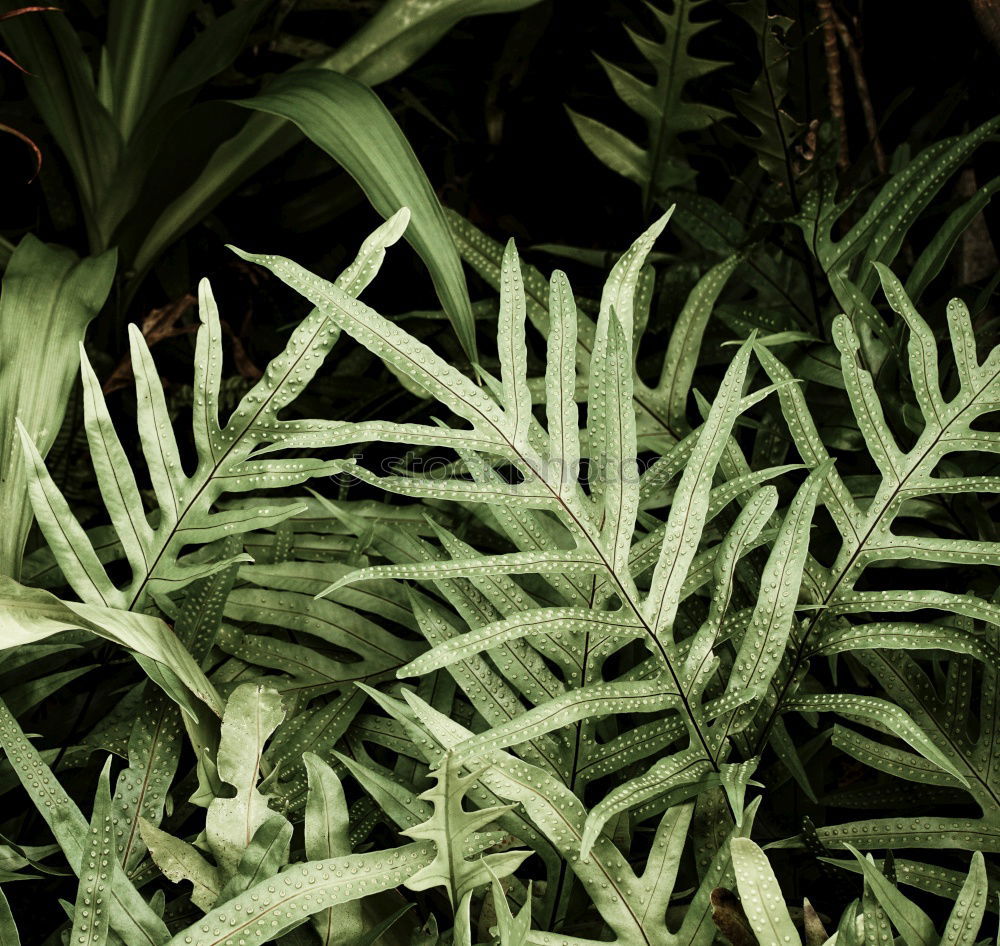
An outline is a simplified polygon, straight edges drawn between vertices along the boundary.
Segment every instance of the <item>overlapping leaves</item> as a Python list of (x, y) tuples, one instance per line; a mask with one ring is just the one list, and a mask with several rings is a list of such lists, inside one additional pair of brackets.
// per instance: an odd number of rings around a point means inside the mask
[[(500, 273), (499, 377), (479, 388), (414, 338), (341, 291), (280, 257), (246, 257), (271, 269), (338, 325), (453, 412), (465, 425), (401, 426), (391, 438), (454, 452), (459, 461), (440, 479), (403, 472), (382, 477), (358, 468), (358, 478), (404, 496), (483, 504), (517, 550), (486, 556), (440, 527), (433, 528), (444, 552), (415, 535), (387, 535), (376, 527), (372, 540), (393, 563), (346, 573), (325, 590), (332, 594), (362, 580), (413, 580), (432, 587), (435, 596), (413, 598), (414, 614), (433, 648), (398, 673), (405, 677), (447, 668), (489, 726), (452, 749), (465, 765), (508, 748), (572, 793), (581, 793), (589, 780), (621, 769), (589, 755), (609, 751), (594, 735), (609, 720), (632, 765), (655, 753), (657, 761), (632, 777), (614, 778), (580, 827), (580, 854), (586, 858), (611, 822), (631, 810), (641, 819), (714, 785), (723, 787), (735, 815), (754, 767), (752, 757), (730, 762), (731, 740), (770, 712), (787, 673), (786, 650), (801, 647), (796, 618), (797, 592), (807, 566), (810, 528), (817, 500), (833, 478), (830, 460), (819, 461), (779, 516), (776, 490), (760, 483), (790, 467), (750, 474), (735, 486), (713, 488), (723, 455), (733, 462), (733, 429), (741, 413), (774, 391), (773, 387), (744, 394), (754, 342), (743, 343), (727, 370), (703, 423), (642, 476), (638, 475), (631, 340), (635, 288), (659, 222), (616, 264), (601, 300), (587, 375), (586, 427), (581, 433), (576, 403), (577, 313), (565, 276), (555, 274), (550, 289), (544, 425), (533, 412), (524, 340), (528, 301), (514, 249), (508, 245)], [(870, 698), (850, 704), (853, 712), (894, 732), (933, 765), (950, 771), (950, 762), (900, 708)], [(732, 610), (733, 576), (766, 527), (769, 545), (749, 607)], [(639, 513), (644, 498), (656, 495), (679, 472), (664, 522)], [(686, 601), (705, 585), (711, 589), (708, 614), (699, 621)], [(707, 527), (737, 497), (745, 504), (731, 525)], [(537, 576), (557, 605), (534, 600), (526, 576)], [(775, 385), (786, 399), (791, 379), (775, 375)], [(589, 463), (586, 487), (578, 474), (581, 457)], [(650, 713), (651, 723), (627, 724)]]
[[(156, 503), (156, 510), (146, 511), (138, 480), (115, 430), (97, 379), (81, 347), (87, 437), (98, 483), (117, 538), (131, 567), (131, 580), (122, 588), (115, 586), (97, 552), (48, 473), (29, 435), (21, 433), (29, 470), (29, 492), (36, 517), (68, 582), (84, 602), (126, 609), (142, 607), (150, 597), (167, 595), (230, 564), (230, 558), (195, 558), (184, 553), (235, 535), (275, 525), (297, 510), (294, 505), (257, 503), (232, 510), (215, 510), (218, 499), (226, 494), (288, 487), (342, 469), (339, 461), (276, 458), (276, 452), (303, 446), (336, 446), (363, 434), (347, 423), (323, 420), (282, 420), (277, 416), (308, 385), (339, 335), (325, 315), (314, 312), (295, 329), (284, 351), (272, 361), (261, 379), (243, 398), (224, 424), (219, 418), (219, 390), (222, 374), (222, 333), (218, 311), (207, 280), (200, 287), (200, 326), (195, 361), (193, 436), (198, 461), (193, 473), (185, 471), (155, 366), (142, 334), (133, 326), (129, 331), (136, 382), (139, 435)], [(396, 240), (406, 223), (406, 212), (399, 213), (372, 235), (338, 282), (347, 295), (358, 294), (377, 272), (387, 246)]]

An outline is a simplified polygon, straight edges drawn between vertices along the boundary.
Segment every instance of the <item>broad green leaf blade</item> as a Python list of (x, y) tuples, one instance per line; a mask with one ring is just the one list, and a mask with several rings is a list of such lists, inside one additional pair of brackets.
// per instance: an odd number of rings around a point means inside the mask
[(226, 946), (240, 941), (240, 946), (261, 946), (324, 909), (397, 887), (433, 859), (433, 845), (427, 842), (416, 842), (390, 850), (302, 863), (274, 878), (262, 881), (236, 897), (220, 905), (170, 939), (165, 946)]
[[(151, 615), (71, 602), (62, 602), (76, 617), (78, 625), (133, 651), (152, 662), (161, 666), (178, 680), (216, 715), (221, 715), (222, 702), (214, 686), (173, 632), (163, 621)], [(191, 713), (185, 699), (179, 702), (187, 714)]]
[(437, 289), (438, 295), (469, 358), (476, 362), (475, 326), (461, 262), (439, 202), (418, 161), (392, 115), (368, 87), (344, 75), (324, 69), (293, 70), (271, 83), (261, 95), (238, 101), (240, 105), (288, 119), (351, 174), (379, 213), (388, 218), (404, 207), (409, 207), (412, 219), (405, 236), (424, 261)]
[(259, 684), (247, 683), (238, 687), (229, 697), (223, 717), (217, 761), (219, 777), (236, 790), (233, 797), (215, 799), (209, 807), (206, 822), (207, 841), (225, 877), (235, 873), (245, 850), (250, 844), (256, 831), (274, 813), (269, 807), (267, 797), (259, 791), (260, 766), (265, 743), (285, 716), (280, 695), (275, 689)]
[(222, 886), (218, 868), (209, 863), (196, 847), (163, 831), (140, 818), (140, 832), (151, 857), (166, 878), (176, 884), (185, 881), (191, 884), (190, 899), (195, 905), (204, 911), (209, 911), (218, 899)]
[(866, 882), (864, 886), (862, 901), (862, 907), (864, 946), (893, 946), (895, 940), (887, 914), (882, 904), (875, 895), (870, 885)]
[(641, 186), (645, 186), (648, 178), (648, 170), (645, 151), (627, 137), (606, 124), (567, 107), (568, 114), (582, 140), (595, 156), (611, 170)]
[(352, 297), (358, 297), (377, 275), (386, 256), (386, 249), (395, 244), (405, 233), (410, 222), (411, 216), (409, 208), (402, 207), (389, 217), (364, 240), (355, 259), (337, 278), (336, 285)]
[[(221, 701), (215, 689), (188, 651), (164, 622), (154, 616), (94, 605), (63, 601), (45, 590), (28, 588), (0, 575), (0, 649), (43, 639), (62, 630), (82, 628), (128, 649), (158, 665), (181, 682), (214, 712), (221, 713)], [(181, 700), (182, 708), (187, 709), (185, 700)]]
[(283, 868), (288, 865), (293, 829), (291, 824), (282, 814), (273, 814), (265, 819), (254, 832), (250, 842), (242, 854), (238, 867), (220, 892), (220, 899), (224, 902), (237, 896), (263, 880), (274, 877)]
[(904, 472), (904, 457), (886, 420), (883, 406), (877, 394), (871, 373), (859, 366), (860, 354), (860, 341), (848, 318), (840, 314), (834, 321), (833, 329), (834, 341), (841, 353), (841, 362), (846, 388), (858, 426), (870, 454), (883, 478), (892, 482), (900, 482)]
[(116, 257), (114, 251), (80, 261), (69, 250), (46, 245), (30, 235), (23, 238), (6, 266), (0, 300), (0, 330), (5, 344), (0, 370), (0, 475), (3, 487), (0, 493), (0, 510), (5, 527), (0, 542), (0, 574), (19, 577), (23, 549), (32, 518), (31, 506), (25, 502), (28, 484), (25, 463), (14, 422), (17, 418), (43, 458), (58, 434), (78, 367), (79, 347), (87, 326), (105, 303), (115, 273)]
[(777, 945), (798, 943), (799, 938), (786, 906), (776, 879), (765, 854), (754, 842), (747, 838), (734, 838), (730, 843), (730, 850), (741, 900), (751, 925), (760, 943), (765, 943)]
[(73, 176), (82, 207), (88, 240), (95, 253), (108, 249), (111, 232), (101, 217), (101, 206), (110, 191), (122, 183), (119, 172), (124, 143), (111, 115), (98, 96), (89, 51), (84, 48), (83, 38), (67, 17), (56, 15), (22, 16), (6, 19), (3, 26), (5, 44), (11, 48), (15, 58), (32, 76), (28, 91), (46, 127), (64, 153)]
[(195, 91), (226, 70), (243, 50), (249, 33), (267, 4), (267, 0), (249, 0), (230, 9), (206, 23), (190, 42), (168, 64), (142, 117), (139, 130), (144, 131), (157, 122), (162, 120), (163, 110), (186, 93)]
[(220, 314), (208, 279), (201, 279), (198, 288), (198, 312), (200, 324), (197, 334), (193, 386), (196, 396), (192, 419), (195, 445), (199, 456), (207, 463), (217, 465), (221, 458), (220, 442), (222, 430), (219, 415), (219, 402), (223, 368), (222, 353), (222, 332)]
[(950, 916), (946, 922), (939, 946), (972, 946), (976, 941), (985, 912), (989, 893), (985, 863), (982, 852), (976, 851), (973, 855), (967, 879), (959, 893)]
[(1000, 177), (994, 177), (979, 188), (976, 192), (953, 211), (915, 262), (906, 282), (906, 293), (913, 301), (918, 301), (927, 287), (945, 265), (951, 253), (971, 223), (983, 210), (1000, 187)]
[(850, 625), (845, 623), (833, 625), (829, 630), (815, 637), (810, 646), (810, 653), (816, 655), (823, 654), (827, 655), (864, 649), (941, 650), (973, 656), (982, 661), (998, 660), (997, 650), (979, 634), (962, 628), (910, 622), (874, 622), (866, 624)]
[(21, 946), (19, 934), (5, 894), (0, 889), (0, 946)]
[(468, 762), (493, 750), (519, 744), (580, 720), (626, 712), (657, 712), (678, 705), (680, 695), (674, 684), (651, 681), (625, 681), (618, 683), (596, 683), (575, 689), (517, 716), (509, 723), (494, 727), (453, 750), (455, 757), (463, 762)]
[(942, 396), (938, 368), (938, 347), (931, 328), (917, 311), (899, 279), (884, 264), (875, 264), (886, 299), (894, 310), (903, 318), (909, 331), (908, 356), (910, 379), (921, 411), (928, 421), (937, 426), (943, 426), (947, 412)]
[(375, 566), (344, 575), (320, 594), (327, 595), (355, 582), (388, 579), (408, 579), (434, 581), (458, 577), (470, 577), (479, 574), (544, 574), (548, 572), (564, 574), (589, 574), (604, 570), (605, 564), (596, 555), (583, 551), (514, 553), (457, 561), (444, 561), (428, 563)]
[(640, 878), (647, 899), (643, 914), (651, 918), (665, 916), (674, 892), (693, 812), (693, 804), (689, 803), (668, 808), (658, 824), (644, 872)]
[(630, 346), (635, 335), (636, 318), (634, 313), (637, 294), (644, 275), (644, 267), (656, 241), (665, 229), (672, 215), (672, 207), (658, 216), (617, 260), (609, 273), (602, 291), (595, 337), (595, 356), (602, 341), (607, 340), (608, 324), (614, 311), (621, 324)]
[(190, 12), (190, 4), (155, 0), (119, 0), (110, 3), (106, 55), (101, 67), (108, 72), (102, 79), (108, 88), (109, 108), (125, 140), (129, 138), (155, 95)]
[[(309, 789), (305, 812), (305, 849), (308, 860), (321, 860), (333, 857), (344, 857), (351, 854), (348, 809), (341, 782), (333, 770), (315, 754), (307, 753), (304, 758), (309, 780)], [(313, 916), (312, 923), (323, 946), (327, 946), (344, 940), (353, 941), (364, 933), (364, 917), (360, 902), (353, 901), (336, 907), (332, 907)]]

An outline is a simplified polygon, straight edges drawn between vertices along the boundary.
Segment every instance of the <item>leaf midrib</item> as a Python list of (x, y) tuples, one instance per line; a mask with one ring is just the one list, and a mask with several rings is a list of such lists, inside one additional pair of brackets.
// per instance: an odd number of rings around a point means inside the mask
[[(202, 481), (185, 505), (184, 510), (178, 515), (177, 520), (163, 538), (160, 548), (135, 591), (125, 610), (133, 610), (144, 595), (147, 586), (154, 576), (157, 568), (177, 534), (182, 531), (185, 520), (195, 509), (204, 493), (212, 483), (220, 469), (236, 449), (243, 444), (243, 439), (264, 411), (268, 408), (287, 380), (289, 376), (312, 346), (326, 324), (332, 320), (326, 316), (317, 326), (313, 333), (270, 392), (220, 457), (216, 459), (214, 447), (211, 451), (212, 467), (202, 476)], [(210, 431), (209, 442), (213, 443)], [(219, 427), (217, 420), (214, 426)]]
[[(591, 547), (605, 570), (611, 575), (620, 598), (636, 616), (644, 632), (655, 645), (672, 680), (681, 696), (683, 710), (714, 771), (719, 772), (718, 763), (684, 692), (678, 675), (664, 646), (641, 613), (639, 606), (608, 559), (603, 550), (566, 501), (538, 471), (536, 465), (496, 422), (462, 396), (460, 392), (450, 390), (450, 394), (478, 416), (487, 427), (493, 430), (499, 440), (498, 446), (506, 446), (512, 455), (518, 458), (527, 470), (545, 489)], [(402, 350), (371, 325), (366, 325), (365, 329), (377, 338), (387, 349), (391, 349), (400, 360), (412, 364), (420, 373), (427, 370), (416, 362), (409, 352)], [(335, 298), (320, 289), (330, 306), (342, 312), (345, 321), (354, 319), (351, 313), (340, 305)]]

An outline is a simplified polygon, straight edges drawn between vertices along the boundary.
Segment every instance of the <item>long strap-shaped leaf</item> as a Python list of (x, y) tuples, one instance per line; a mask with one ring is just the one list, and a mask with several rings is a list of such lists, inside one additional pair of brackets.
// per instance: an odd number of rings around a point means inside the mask
[[(421, 56), (466, 16), (513, 11), (529, 6), (538, 0), (440, 0), (415, 7), (410, 0), (390, 0), (359, 30), (330, 55), (304, 64), (299, 69), (303, 71), (318, 68), (350, 76), (357, 81), (373, 86), (392, 78)], [(135, 269), (144, 273), (165, 248), (204, 216), (216, 204), (251, 175), (300, 141), (299, 132), (285, 120), (269, 114), (254, 114), (240, 131), (217, 148), (198, 176), (177, 199), (171, 202), (148, 230), (136, 256)]]
[(238, 100), (240, 105), (288, 119), (351, 174), (379, 213), (388, 218), (407, 205), (414, 219), (406, 235), (427, 266), (445, 310), (468, 357), (476, 361), (475, 325), (461, 263), (438, 199), (396, 121), (370, 88), (346, 76), (326, 69), (296, 69), (279, 78), (254, 98)]
[(88, 324), (103, 305), (114, 275), (115, 253), (80, 261), (70, 251), (51, 247), (28, 235), (22, 240), (6, 266), (0, 300), (0, 330), (5, 350), (0, 369), (0, 470), (3, 486), (0, 496), (0, 513), (5, 526), (0, 540), (0, 574), (19, 578), (22, 552), (32, 517), (31, 507), (25, 503), (27, 477), (14, 423), (16, 417), (30, 434), (43, 456), (52, 447), (62, 422), (76, 369), (77, 347)]

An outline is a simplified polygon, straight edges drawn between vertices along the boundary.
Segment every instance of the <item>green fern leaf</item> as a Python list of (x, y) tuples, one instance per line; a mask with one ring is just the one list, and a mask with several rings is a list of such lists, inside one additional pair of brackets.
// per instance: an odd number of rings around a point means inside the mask
[(498, 806), (469, 812), (462, 805), (466, 792), (478, 779), (478, 773), (462, 774), (458, 763), (451, 753), (446, 753), (442, 765), (430, 774), (436, 784), (420, 796), (431, 802), (434, 810), (427, 821), (401, 832), (417, 840), (432, 841), (436, 850), (436, 857), (403, 882), (409, 889), (420, 891), (436, 886), (444, 886), (455, 915), (455, 941), (471, 943), (469, 914), (472, 894), (475, 888), (511, 874), (530, 855), (530, 851), (511, 851), (490, 853), (467, 860), (466, 849), (471, 845), (477, 848), (476, 834), (506, 809)]
[[(258, 505), (214, 513), (211, 508), (225, 493), (291, 485), (341, 469), (340, 461), (269, 459), (267, 453), (318, 441), (328, 446), (351, 441), (351, 426), (336, 422), (278, 420), (278, 414), (304, 389), (338, 336), (326, 317), (315, 312), (296, 328), (284, 352), (270, 364), (262, 379), (247, 393), (224, 426), (219, 421), (219, 388), (222, 366), (222, 342), (219, 315), (207, 281), (200, 287), (200, 327), (196, 354), (194, 432), (199, 464), (190, 477), (182, 468), (157, 373), (141, 332), (131, 330), (132, 360), (136, 376), (140, 438), (159, 508), (155, 527), (149, 522), (130, 466), (113, 427), (98, 382), (84, 354), (82, 360), (88, 438), (102, 495), (132, 571), (131, 581), (121, 591), (112, 584), (99, 557), (48, 474), (30, 436), (22, 430), (22, 440), (29, 469), (29, 491), (37, 519), (67, 579), (84, 602), (129, 609), (142, 607), (150, 596), (169, 594), (190, 582), (226, 567), (230, 562), (193, 563), (182, 557), (185, 547), (206, 544), (226, 536), (272, 526), (298, 511), (294, 505)], [(380, 228), (341, 278), (348, 291), (359, 291), (381, 260), (385, 246), (397, 240), (407, 217), (403, 210)]]
[(1000, 119), (992, 119), (968, 134), (940, 141), (928, 147), (892, 176), (862, 215), (844, 235), (837, 239), (833, 235), (835, 223), (843, 214), (852, 199), (837, 202), (833, 180), (827, 181), (820, 190), (812, 192), (803, 200), (800, 224), (824, 271), (830, 276), (832, 287), (844, 311), (851, 312), (872, 297), (878, 285), (878, 276), (871, 264), (878, 262), (888, 265), (892, 264), (910, 228), (947, 178), (957, 170), (968, 157), (1000, 127)]
[[(0, 701), (0, 742), (13, 769), (38, 810), (52, 831), (73, 871), (82, 878), (87, 867), (86, 863), (89, 841), (89, 826), (75, 803), (64, 790), (4, 704)], [(169, 936), (166, 926), (129, 881), (116, 857), (112, 857), (110, 873), (109, 924), (124, 940), (137, 946), (160, 946)]]
[(320, 911), (398, 886), (429, 862), (433, 856), (431, 844), (416, 842), (395, 849), (302, 863), (274, 878), (261, 881), (237, 896), (214, 908), (204, 917), (178, 932), (167, 942), (165, 946), (221, 946), (241, 938), (246, 946), (260, 946), (305, 921)]
[(217, 760), (219, 777), (236, 790), (233, 797), (216, 798), (209, 806), (206, 821), (207, 841), (225, 878), (236, 872), (245, 851), (262, 825), (274, 814), (269, 808), (267, 799), (258, 789), (259, 770), (265, 742), (284, 717), (279, 694), (274, 690), (255, 684), (244, 684), (236, 689), (229, 698), (222, 723)]
[(792, 922), (774, 874), (763, 851), (752, 841), (747, 838), (734, 838), (730, 846), (740, 897), (748, 919), (759, 942), (778, 944), (799, 942), (799, 936)]
[[(975, 559), (989, 564), (996, 551), (991, 543), (900, 534), (893, 527), (908, 497), (930, 496), (953, 487), (964, 491), (989, 489), (989, 478), (958, 479), (954, 484), (935, 474), (942, 460), (955, 451), (996, 452), (995, 435), (973, 428), (976, 419), (991, 411), (997, 377), (997, 351), (980, 363), (967, 311), (957, 300), (949, 306), (948, 317), (952, 352), (958, 372), (959, 390), (947, 400), (938, 373), (938, 347), (930, 329), (912, 305), (898, 280), (883, 266), (877, 267), (887, 298), (909, 329), (907, 356), (924, 427), (907, 450), (900, 446), (888, 425), (869, 372), (860, 367), (857, 334), (843, 315), (834, 324), (850, 404), (880, 474), (872, 497), (862, 505), (833, 470), (828, 472), (822, 496), (843, 540), (832, 567), (817, 573), (817, 605), (794, 645), (790, 659), (777, 676), (770, 708), (756, 721), (754, 736), (758, 748), (794, 692), (796, 677), (813, 647), (820, 647), (827, 633), (831, 642), (857, 634), (885, 635), (885, 645), (893, 644), (892, 630), (882, 623), (847, 626), (846, 618), (873, 612), (911, 611), (922, 606), (988, 621), (994, 620), (991, 603), (946, 591), (857, 591), (855, 585), (870, 565), (906, 559), (956, 564)], [(784, 385), (777, 390), (797, 449), (812, 466), (828, 460), (800, 391)], [(930, 739), (938, 765), (943, 752), (947, 771), (958, 771), (973, 791), (983, 776), (971, 774), (967, 762), (956, 768), (955, 749), (931, 734), (939, 728), (907, 693), (910, 684), (892, 685), (889, 691), (928, 738), (920, 738), (925, 750)], [(936, 632), (940, 649), (989, 657), (993, 648), (960, 629), (952, 634), (944, 624), (936, 624), (919, 634), (930, 648)], [(760, 359), (774, 383), (787, 379), (787, 372), (766, 349), (759, 349)], [(881, 650), (854, 650), (864, 664), (879, 667), (889, 665)], [(901, 655), (896, 663), (915, 682), (920, 673), (910, 659)], [(976, 797), (986, 810), (994, 811), (998, 800), (989, 791)], [(920, 831), (900, 830), (913, 844)]]
[(110, 929), (110, 907), (106, 881), (116, 856), (112, 846), (113, 830), (110, 788), (110, 757), (104, 767), (98, 785), (90, 827), (87, 837), (87, 847), (81, 862), (80, 884), (73, 913), (73, 927), (70, 935), (72, 941), (87, 946), (107, 946)]
[(695, 175), (678, 153), (679, 135), (704, 130), (728, 114), (724, 110), (687, 100), (686, 91), (689, 83), (722, 67), (723, 63), (697, 57), (688, 50), (693, 38), (712, 25), (711, 21), (696, 20), (693, 15), (700, 12), (705, 0), (675, 0), (672, 12), (668, 13), (650, 3), (646, 4), (663, 33), (663, 40), (654, 40), (626, 28), (633, 43), (655, 70), (656, 84), (648, 84), (618, 66), (598, 57), (618, 97), (645, 121), (648, 129), (648, 144), (643, 148), (602, 123), (569, 110), (570, 116), (584, 142), (603, 163), (642, 187), (644, 204), (660, 201), (668, 189), (689, 183)]
[(139, 827), (144, 842), (152, 859), (167, 879), (175, 883), (186, 881), (191, 883), (192, 887), (190, 894), (191, 902), (203, 911), (208, 912), (218, 900), (222, 887), (218, 869), (207, 861), (193, 845), (173, 836), (140, 818)]
[(769, 14), (765, 0), (751, 0), (736, 8), (754, 31), (761, 62), (761, 71), (748, 92), (735, 91), (734, 98), (738, 111), (754, 125), (757, 133), (755, 137), (745, 139), (755, 152), (759, 166), (789, 194), (794, 194), (793, 145), (802, 127), (783, 107), (788, 90), (789, 52), (782, 39), (794, 23), (786, 16)]

